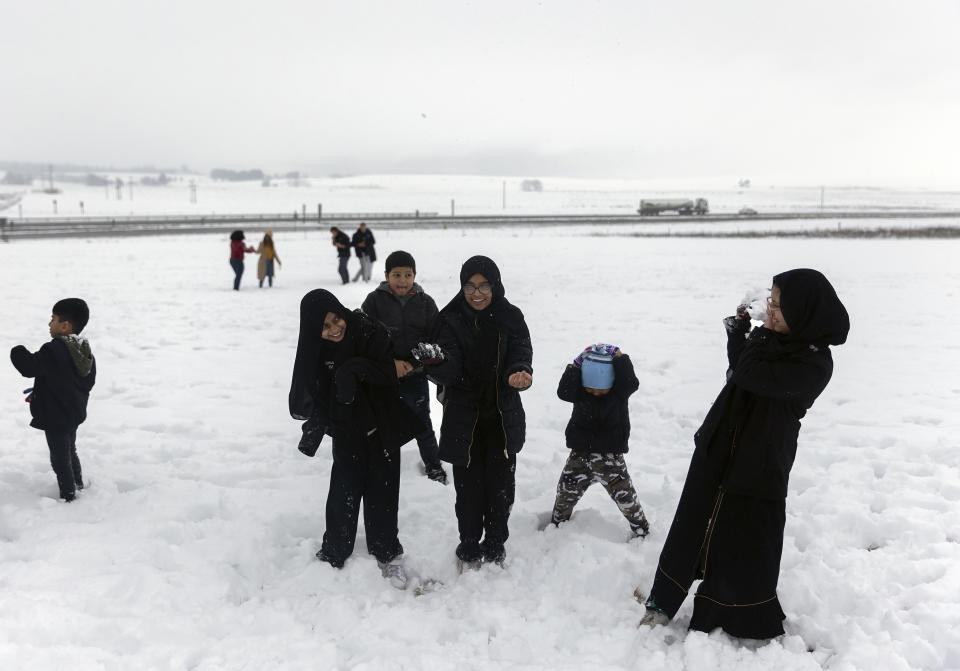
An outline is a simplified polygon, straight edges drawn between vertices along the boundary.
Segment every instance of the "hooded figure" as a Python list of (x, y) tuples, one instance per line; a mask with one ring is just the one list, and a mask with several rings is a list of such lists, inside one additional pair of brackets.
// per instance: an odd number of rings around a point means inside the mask
[(643, 623), (658, 623), (674, 617), (695, 579), (703, 579), (696, 594), (690, 628), (708, 632), (720, 626), (732, 636), (763, 639), (782, 635), (784, 615), (776, 594), (782, 548), (788, 479), (795, 458), (800, 421), (829, 382), (834, 368), (829, 346), (845, 343), (849, 327), (848, 314), (827, 279), (816, 270), (796, 269), (773, 277), (773, 295), (765, 324), (750, 331), (749, 316), (727, 318), (728, 344), (728, 379), (694, 438), (695, 448), (675, 516), (662, 551)]
[[(514, 497), (515, 459), (525, 440), (525, 416), (519, 393), (530, 385), (532, 378), (532, 343), (522, 312), (506, 299), (499, 269), (490, 258), (475, 255), (463, 264), (460, 274), (462, 290), (440, 311), (437, 341), (443, 352), (443, 360), (426, 368), (428, 376), (443, 388), (437, 394), (444, 408), (440, 437), (440, 458), (452, 464), (457, 498), (456, 509), (461, 542), (456, 551), (460, 561), (472, 566), (481, 559), (502, 562), (508, 533), (507, 522)], [(485, 280), (476, 287), (470, 280), (478, 275)]]
[[(400, 399), (390, 340), (385, 327), (358, 311), (350, 312), (328, 291), (318, 288), (302, 298), (300, 332), (289, 397), (290, 414), (297, 419), (306, 420), (300, 450), (312, 457), (325, 434), (333, 438), (333, 463), (326, 509), (326, 530), (318, 558), (339, 568), (353, 551), (362, 499), (368, 551), (382, 564), (394, 562), (403, 552), (397, 537), (397, 516), (400, 468), (399, 448), (422, 430), (422, 424)], [(338, 341), (323, 336), (326, 323), (335, 324)]]

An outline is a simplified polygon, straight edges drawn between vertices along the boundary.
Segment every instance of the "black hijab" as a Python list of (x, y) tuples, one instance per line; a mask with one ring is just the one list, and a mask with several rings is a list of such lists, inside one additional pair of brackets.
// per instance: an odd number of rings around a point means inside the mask
[[(511, 318), (518, 310), (506, 299), (499, 269), (493, 260), (487, 257), (478, 255), (470, 258), (463, 264), (460, 273), (461, 291), (444, 307), (443, 312), (455, 311), (461, 313), (468, 323), (473, 323), (479, 332), (476, 345), (464, 353), (464, 367), (470, 377), (487, 382), (495, 380), (500, 334), (508, 333), (513, 322)], [(479, 312), (470, 306), (463, 295), (462, 286), (475, 274), (481, 274), (492, 287), (492, 296), (490, 304)]]
[[(508, 316), (517, 309), (506, 299), (499, 269), (493, 260), (487, 257), (478, 255), (470, 258), (463, 264), (460, 273), (460, 280), (461, 288), (443, 310), (459, 309), (464, 308), (468, 311), (464, 314), (471, 314), (483, 320), (492, 320), (500, 327), (507, 328), (509, 324)], [(483, 275), (492, 288), (492, 297), (491, 302), (484, 310), (476, 311), (468, 304), (463, 294), (462, 287), (475, 274)]]
[(845, 343), (850, 326), (848, 313), (827, 278), (820, 272), (810, 269), (794, 269), (779, 274), (773, 277), (773, 282), (780, 290), (781, 311), (791, 333), (780, 337), (784, 342), (807, 343), (817, 345), (839, 345)]
[[(288, 400), (290, 413), (294, 418), (304, 420), (312, 414), (315, 395), (318, 388), (318, 371), (323, 361), (332, 360), (339, 364), (352, 356), (355, 349), (355, 340), (358, 335), (358, 316), (345, 308), (333, 294), (323, 289), (316, 289), (304, 295), (300, 307), (300, 331), (290, 391)], [(322, 338), (323, 323), (328, 312), (333, 312), (346, 321), (346, 334), (338, 344)]]

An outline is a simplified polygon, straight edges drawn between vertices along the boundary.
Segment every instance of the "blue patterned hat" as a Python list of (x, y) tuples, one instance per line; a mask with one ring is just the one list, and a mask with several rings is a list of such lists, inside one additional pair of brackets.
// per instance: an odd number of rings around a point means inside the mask
[(613, 356), (601, 351), (592, 350), (584, 354), (581, 370), (583, 386), (596, 389), (610, 389), (613, 385), (615, 377), (613, 366)]

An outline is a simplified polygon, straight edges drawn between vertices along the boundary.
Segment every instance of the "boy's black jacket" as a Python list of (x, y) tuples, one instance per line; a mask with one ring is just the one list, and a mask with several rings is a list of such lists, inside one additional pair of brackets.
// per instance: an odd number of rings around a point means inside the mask
[(335, 236), (334, 242), (337, 244), (346, 245), (343, 247), (337, 247), (338, 257), (342, 257), (349, 258), (351, 254), (350, 250), (351, 246), (351, 239), (347, 234), (341, 231)]
[(10, 354), (11, 362), (23, 376), (35, 378), (32, 401), (30, 407), (32, 417), (31, 426), (44, 431), (71, 431), (85, 421), (88, 398), (96, 379), (96, 362), (92, 359), (90, 371), (85, 375), (81, 375), (65, 342), (60, 338), (54, 338), (32, 354), (22, 345), (14, 347)]
[(569, 364), (560, 379), (557, 394), (561, 400), (573, 403), (573, 410), (565, 432), (567, 447), (576, 452), (599, 453), (627, 453), (630, 430), (628, 399), (640, 386), (628, 354), (621, 354), (613, 359), (615, 381), (609, 393), (601, 397), (596, 397), (586, 392), (582, 384), (581, 369)]
[(383, 282), (376, 290), (370, 293), (364, 301), (361, 308), (363, 312), (380, 321), (387, 327), (393, 342), (393, 358), (412, 362), (411, 350), (420, 342), (431, 342), (438, 313), (438, 309), (434, 300), (415, 284), (413, 293), (403, 302), (390, 291), (389, 284)]

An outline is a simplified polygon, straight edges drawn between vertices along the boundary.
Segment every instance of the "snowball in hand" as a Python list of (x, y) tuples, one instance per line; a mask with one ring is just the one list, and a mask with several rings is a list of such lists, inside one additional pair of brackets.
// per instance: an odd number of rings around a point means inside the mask
[(751, 319), (763, 322), (766, 318), (766, 297), (769, 291), (764, 288), (753, 288), (747, 291), (740, 303), (742, 305), (747, 305)]

